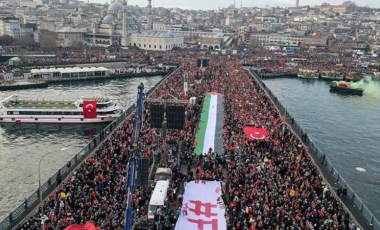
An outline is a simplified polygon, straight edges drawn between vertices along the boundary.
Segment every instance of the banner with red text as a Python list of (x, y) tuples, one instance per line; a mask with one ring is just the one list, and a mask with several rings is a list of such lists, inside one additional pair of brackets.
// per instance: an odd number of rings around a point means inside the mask
[(181, 213), (175, 226), (175, 230), (226, 230), (225, 207), (222, 197), (221, 181), (204, 181), (200, 180), (198, 181), (193, 181), (189, 182), (185, 185), (185, 189), (181, 211)]
[(91, 222), (87, 222), (83, 225), (81, 225), (75, 224), (71, 225), (65, 228), (65, 230), (100, 230), (100, 228), (98, 228)]

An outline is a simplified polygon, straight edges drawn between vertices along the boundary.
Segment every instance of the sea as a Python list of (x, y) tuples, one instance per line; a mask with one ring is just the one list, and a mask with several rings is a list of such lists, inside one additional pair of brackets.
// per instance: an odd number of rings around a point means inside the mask
[[(43, 184), (46, 180), (53, 175), (101, 131), (105, 128), (107, 124), (69, 125), (13, 124), (0, 124), (0, 221), (4, 218), (34, 192), (38, 189), (38, 167), (40, 159), (45, 154), (49, 153), (41, 162), (41, 180)], [(112, 80), (98, 80), (75, 82), (58, 83), (50, 85), (45, 89), (34, 89), (18, 91), (6, 91), (0, 92), (0, 98), (3, 99), (11, 95), (16, 95), (21, 99), (56, 100), (75, 100), (81, 97), (106, 97), (117, 103), (119, 107), (126, 109), (136, 102), (137, 96), (137, 86), (142, 82), (145, 87), (146, 92), (161, 80), (163, 76), (154, 76), (152, 77), (145, 77), (128, 79)]]
[(330, 92), (330, 82), (319, 80), (313, 80), (288, 78), (264, 80), (264, 82), (293, 117), (301, 128), (305, 131), (313, 142), (325, 155), (364, 203), (379, 220), (380, 218), (380, 101), (380, 82), (368, 79), (354, 84), (364, 88), (364, 96), (344, 95)]

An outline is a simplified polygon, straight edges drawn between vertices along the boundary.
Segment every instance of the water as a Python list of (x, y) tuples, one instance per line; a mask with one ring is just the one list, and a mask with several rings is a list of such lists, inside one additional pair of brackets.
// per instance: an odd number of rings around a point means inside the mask
[(277, 97), (283, 105), (295, 119), (302, 128), (306, 132), (316, 145), (327, 157), (377, 218), (380, 219), (380, 138), (380, 82), (375, 82), (365, 85), (365, 90), (363, 96), (342, 95), (329, 92), (329, 83), (317, 80), (283, 79), (276, 79), (274, 80), (265, 80), (265, 83)]
[[(29, 124), (31, 125), (1, 124), (0, 130), (0, 220), (6, 217), (7, 214), (19, 205), (23, 200), (31, 195), (38, 187), (38, 165), (41, 158), (45, 153), (51, 153), (44, 158), (41, 163), (41, 181), (43, 183), (65, 164), (78, 152), (98, 133), (108, 124), (84, 125), (47, 125)], [(142, 82), (145, 86), (146, 91), (155, 85), (162, 77), (158, 76), (156, 77), (138, 78), (119, 80), (89, 81), (85, 82), (63, 83), (53, 85), (46, 89), (39, 89), (23, 91), (10, 91), (0, 92), (0, 98), (4, 98), (11, 95), (17, 95), (20, 99), (23, 98), (54, 100), (74, 100), (82, 96), (86, 97), (99, 96), (107, 97), (115, 102), (123, 108), (127, 108), (135, 102), (137, 95), (137, 86)]]

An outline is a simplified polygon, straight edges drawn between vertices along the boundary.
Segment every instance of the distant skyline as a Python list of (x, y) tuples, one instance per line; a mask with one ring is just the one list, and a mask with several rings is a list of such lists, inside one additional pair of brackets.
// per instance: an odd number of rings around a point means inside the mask
[[(234, 0), (152, 0), (153, 7), (157, 7), (174, 8), (176, 7), (186, 9), (193, 9), (197, 10), (199, 9), (206, 10), (222, 8), (225, 8), (233, 4), (234, 4)], [(291, 7), (295, 6), (295, 0), (273, 0), (269, 2), (267, 1), (243, 0), (235, 0), (237, 9), (242, 5), (245, 7), (263, 7), (270, 6)], [(307, 5), (319, 5), (324, 2), (334, 5), (337, 4), (341, 4), (345, 1), (339, 0), (318, 1), (312, 0), (300, 0), (300, 6)], [(364, 0), (362, 1), (354, 1), (357, 5), (362, 6), (369, 6), (372, 8), (380, 8), (380, 0)], [(141, 7), (147, 6), (149, 0), (127, 0), (128, 5), (137, 5)], [(112, 0), (90, 0), (90, 2), (97, 3), (111, 3)], [(86, 2), (88, 0), (82, 0)]]

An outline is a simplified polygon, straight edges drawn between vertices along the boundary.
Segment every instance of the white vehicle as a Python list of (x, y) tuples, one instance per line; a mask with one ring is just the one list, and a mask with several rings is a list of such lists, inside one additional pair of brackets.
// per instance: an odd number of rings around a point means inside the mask
[(167, 194), (169, 186), (169, 181), (167, 180), (163, 181), (157, 181), (150, 200), (148, 210), (148, 220), (154, 220), (154, 215), (158, 212), (160, 212), (164, 206), (165, 199), (167, 198)]
[(169, 168), (157, 168), (155, 174), (154, 181), (158, 181), (169, 180), (170, 183), (172, 175), (172, 170)]
[(106, 122), (111, 122), (121, 115), (122, 111), (118, 106), (110, 100), (105, 98), (82, 98), (75, 101), (55, 101), (35, 100), (19, 99), (14, 95), (0, 101), (0, 123), (22, 123), (71, 124), (99, 123)]

